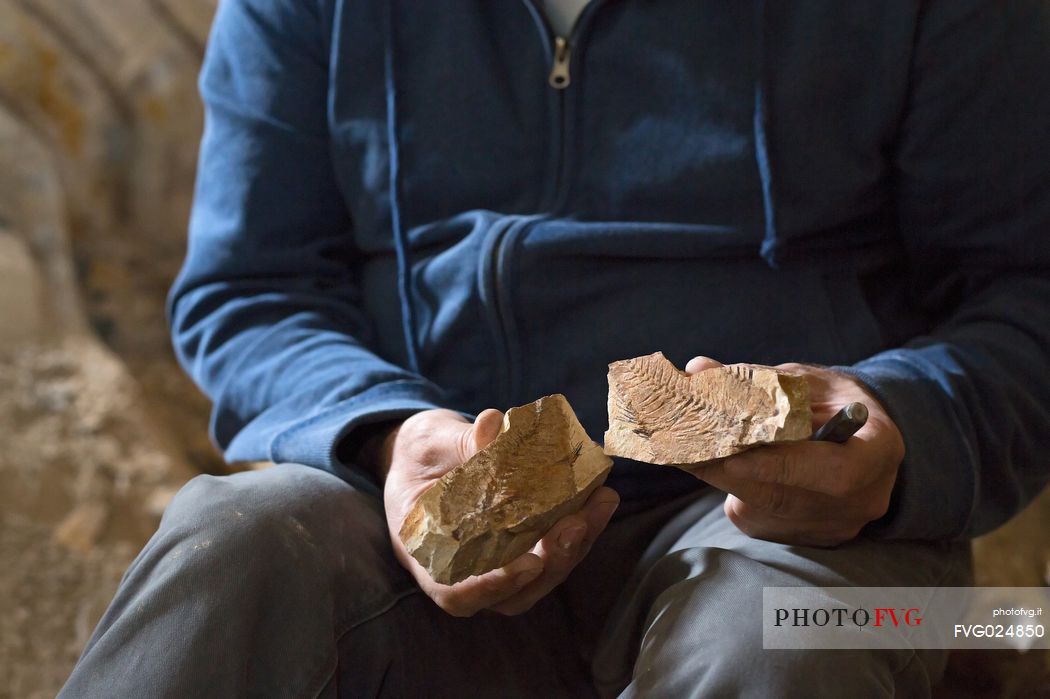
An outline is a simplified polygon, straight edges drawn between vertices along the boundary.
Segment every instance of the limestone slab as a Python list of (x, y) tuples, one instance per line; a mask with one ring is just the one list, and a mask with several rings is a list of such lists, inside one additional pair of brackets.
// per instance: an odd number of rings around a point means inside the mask
[(503, 566), (532, 548), (558, 519), (579, 510), (592, 492), (602, 484), (613, 463), (587, 435), (564, 396), (555, 394), (507, 411), (500, 433), (493, 442), (462, 464), (444, 475), (421, 496), (401, 527), (400, 536), (409, 553), (426, 568), (435, 581), (449, 585)]
[(678, 369), (661, 352), (610, 364), (608, 402), (609, 428), (605, 435), (605, 453), (660, 465), (689, 465), (726, 457), (759, 445), (801, 440), (809, 437), (812, 429), (808, 387), (805, 377), (766, 366), (747, 364), (736, 364), (711, 368), (690, 376)]

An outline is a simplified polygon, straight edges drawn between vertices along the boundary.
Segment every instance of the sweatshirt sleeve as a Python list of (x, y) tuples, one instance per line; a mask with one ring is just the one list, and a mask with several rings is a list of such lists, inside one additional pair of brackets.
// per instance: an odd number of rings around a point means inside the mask
[(891, 538), (945, 539), (979, 535), (1003, 523), (1039, 493), (1050, 477), (1050, 4), (1042, 0), (935, 0), (925, 3), (914, 55), (910, 101), (895, 148), (898, 217), (914, 277), (915, 301), (932, 320), (931, 332), (846, 369), (867, 384), (881, 398), (905, 437), (906, 453), (889, 514), (869, 527), (873, 535)]
[(357, 427), (440, 406), (443, 392), (425, 379), (379, 357), (370, 348), (372, 329), (360, 306), (360, 289), (354, 271), (360, 252), (354, 248), (350, 219), (332, 169), (327, 122), (327, 55), (316, 3), (296, 0), (222, 0), (218, 10), (200, 80), (206, 115), (186, 261), (169, 297), (168, 311), (176, 352), (181, 363), (213, 401), (211, 434), (229, 461), (264, 460), (295, 462), (323, 468), (354, 481), (359, 475), (336, 457), (340, 442)]

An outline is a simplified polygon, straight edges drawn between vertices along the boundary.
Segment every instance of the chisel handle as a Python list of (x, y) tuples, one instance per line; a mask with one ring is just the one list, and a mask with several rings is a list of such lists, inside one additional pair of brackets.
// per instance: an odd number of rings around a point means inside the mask
[(862, 403), (854, 402), (845, 406), (840, 410), (812, 435), (811, 440), (816, 441), (827, 441), (837, 443), (844, 443), (864, 425), (868, 418), (868, 408)]

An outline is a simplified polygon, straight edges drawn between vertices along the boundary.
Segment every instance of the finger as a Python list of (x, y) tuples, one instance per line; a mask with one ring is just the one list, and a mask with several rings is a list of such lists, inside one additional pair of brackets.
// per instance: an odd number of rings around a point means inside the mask
[(427, 570), (407, 552), (399, 538), (392, 537), (395, 555), (417, 582), (419, 586), (438, 606), (451, 615), (461, 617), (468, 617), (489, 606), (514, 595), (541, 574), (543, 570), (543, 562), (533, 552), (527, 552), (502, 568), (450, 585), (435, 582)]
[(841, 498), (850, 496), (874, 482), (881, 474), (868, 451), (867, 445), (862, 440), (851, 440), (844, 444), (809, 442), (759, 447), (725, 459), (723, 466), (725, 474), (735, 479), (798, 488)]
[(842, 403), (839, 399), (835, 398), (830, 400), (811, 400), (810, 406), (811, 412), (811, 426), (814, 433), (849, 403)]
[[(552, 565), (547, 561), (558, 561), (562, 569), (553, 571), (550, 579), (554, 580), (559, 572), (564, 574), (556, 580), (555, 585), (561, 582), (571, 570), (589, 551), (595, 541), (605, 529), (619, 505), (619, 495), (611, 488), (601, 487), (592, 494), (578, 513), (563, 518), (538, 543), (535, 550), (544, 558), (546, 567)], [(544, 578), (548, 578), (548, 572), (545, 568)], [(534, 586), (539, 584), (541, 580), (537, 580)]]
[(770, 513), (780, 517), (803, 519), (828, 516), (842, 506), (840, 502), (824, 494), (775, 483), (766, 483), (748, 479), (737, 478), (728, 474), (721, 466), (710, 466), (695, 474), (702, 480), (748, 504), (752, 508)]
[(579, 513), (563, 517), (541, 540), (533, 550), (544, 562), (544, 572), (534, 581), (500, 604), (492, 607), (493, 611), (510, 615), (523, 613), (563, 582), (590, 550), (594, 542), (608, 524), (619, 504), (619, 495), (610, 488), (601, 488), (592, 494)]
[(498, 435), (502, 427), (503, 413), (495, 409), (486, 409), (477, 415), (473, 423), (466, 424), (455, 443), (457, 452), (458, 463), (464, 462), (474, 455), (481, 449), (489, 445)]
[(507, 615), (513, 615), (525, 612), (563, 581), (580, 559), (579, 552), (584, 539), (588, 536), (586, 519), (578, 515), (571, 515), (560, 520), (534, 548), (532, 552), (543, 560), (544, 566), (542, 574), (511, 596), (489, 607), (494, 611)]
[(856, 537), (866, 522), (858, 519), (792, 519), (780, 517), (751, 507), (745, 502), (732, 495), (728, 495), (724, 504), (724, 510), (727, 517), (740, 531), (751, 537), (785, 544), (824, 547), (834, 546), (850, 540)]
[(808, 383), (814, 430), (820, 426), (847, 404), (854, 402), (864, 403), (869, 411), (869, 426), (888, 419), (878, 398), (864, 385), (852, 376), (822, 366), (791, 363), (778, 365), (776, 368), (792, 373), (804, 375)]
[(752, 480), (735, 478), (716, 465), (704, 467), (696, 476), (740, 500), (750, 509), (764, 512), (779, 518), (803, 520), (812, 519), (831, 522), (840, 521), (853, 521), (867, 523), (884, 515), (888, 509), (892, 483), (887, 487), (865, 488), (848, 497), (836, 497), (815, 491), (774, 483), (764, 483)]
[(474, 576), (451, 586), (438, 585), (428, 578), (428, 584), (423, 588), (440, 607), (453, 616), (464, 617), (472, 616), (482, 609), (490, 608), (511, 597), (528, 585), (543, 573), (544, 562), (534, 552), (527, 552), (506, 566), (478, 576)]
[(588, 534), (583, 543), (586, 548), (582, 550), (585, 554), (597, 538), (605, 529), (618, 508), (620, 503), (619, 494), (611, 488), (603, 486), (597, 489), (590, 497), (581, 510), (580, 514), (587, 520), (588, 528)]
[(545, 567), (543, 575), (509, 599), (493, 607), (493, 611), (509, 615), (524, 613), (563, 581), (587, 554), (597, 538), (607, 525), (619, 504), (619, 495), (610, 488), (599, 488), (577, 514), (568, 516), (559, 521), (533, 550), (543, 558)]
[(503, 421), (503, 413), (498, 410), (489, 408), (483, 411), (476, 417), (474, 424), (474, 432), (475, 448), (479, 450), (490, 444), (499, 434), (501, 430)]
[(723, 364), (711, 358), (704, 356), (696, 356), (688, 361), (684, 369), (687, 374), (695, 374), (707, 369), (723, 366)]

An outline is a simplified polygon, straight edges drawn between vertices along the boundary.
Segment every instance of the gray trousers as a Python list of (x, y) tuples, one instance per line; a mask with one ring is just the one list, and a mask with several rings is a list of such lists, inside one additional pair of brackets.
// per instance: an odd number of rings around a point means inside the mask
[(926, 695), (943, 670), (947, 652), (881, 651), (763, 651), (760, 622), (762, 586), (817, 585), (911, 586), (968, 584), (968, 546), (857, 541), (835, 549), (792, 547), (751, 539), (739, 532), (722, 514), (722, 494), (710, 488), (673, 501), (624, 505), (589, 557), (562, 586), (526, 614), (510, 618), (486, 611), (468, 620), (448, 616), (423, 595), (393, 557), (380, 501), (329, 474), (303, 466), (287, 465), (226, 477), (198, 476), (182, 489), (164, 515), (159, 529), (130, 567), (62, 693), (62, 697), (583, 697), (592, 696), (701, 697), (772, 696), (785, 697)]

